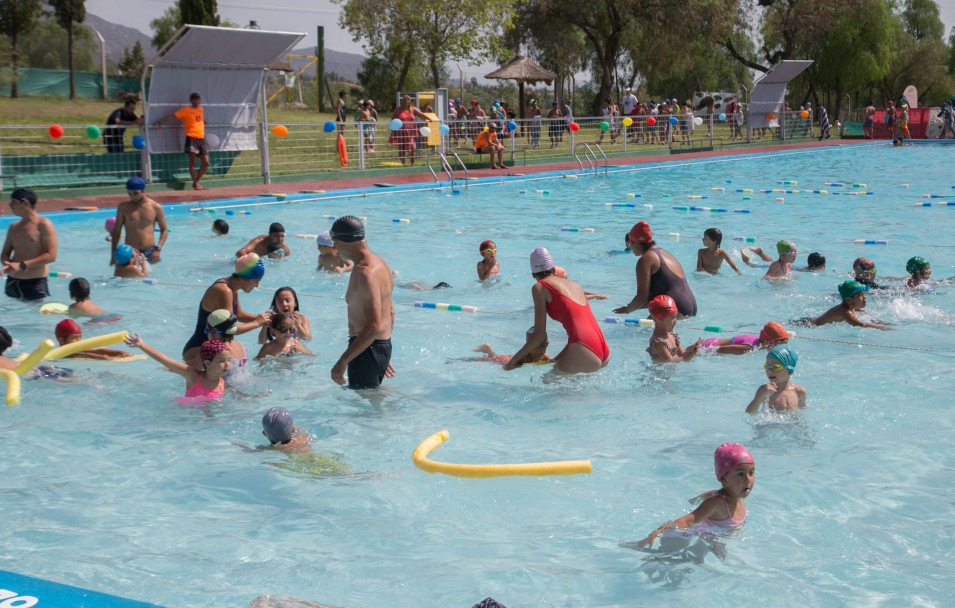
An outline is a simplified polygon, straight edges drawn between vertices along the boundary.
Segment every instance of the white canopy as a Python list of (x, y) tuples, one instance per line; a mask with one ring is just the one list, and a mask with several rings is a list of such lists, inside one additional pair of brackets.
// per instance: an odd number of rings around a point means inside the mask
[(775, 118), (771, 120), (767, 118), (767, 114), (771, 113), (778, 117), (782, 112), (785, 106), (785, 95), (788, 83), (800, 74), (812, 64), (812, 60), (784, 60), (772, 68), (756, 81), (753, 89), (749, 108), (750, 118), (750, 124), (751, 128), (778, 127), (778, 122)]

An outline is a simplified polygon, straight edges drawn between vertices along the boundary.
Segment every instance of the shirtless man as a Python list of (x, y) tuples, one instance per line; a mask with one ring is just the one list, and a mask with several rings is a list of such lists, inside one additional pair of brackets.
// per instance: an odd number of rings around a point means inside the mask
[(874, 117), (876, 110), (874, 106), (874, 100), (869, 100), (867, 106), (864, 111), (863, 118), (863, 123), (864, 139), (872, 139), (874, 130)]
[(268, 234), (255, 237), (246, 245), (236, 252), (237, 259), (248, 253), (255, 252), (262, 258), (280, 258), (290, 256), (289, 247), (284, 243), (285, 231), (284, 227), (281, 223), (275, 222), (270, 225)]
[(384, 260), (369, 249), (365, 240), (364, 226), (355, 216), (345, 216), (336, 220), (329, 233), (336, 247), (345, 259), (355, 262), (346, 293), (348, 316), (349, 345), (331, 370), (331, 378), (340, 385), (345, 385), (346, 367), (348, 374), (348, 387), (353, 389), (378, 388), (383, 379), (395, 375), (390, 363), (392, 349), (391, 340), (395, 311), (392, 299), (393, 281), (390, 269)]
[(56, 261), (58, 247), (56, 231), (50, 220), (40, 216), (35, 209), (37, 198), (34, 192), (27, 188), (18, 188), (12, 192), (9, 205), (13, 214), (22, 219), (12, 223), (9, 227), (0, 258), (2, 264), (0, 275), (7, 274), (5, 292), (7, 296), (24, 300), (39, 300), (49, 295), (47, 283), (48, 269), (47, 264)]
[[(114, 226), (111, 232), (111, 244), (110, 265), (115, 263), (114, 256), (124, 226), (126, 233), (124, 242), (140, 252), (152, 265), (160, 262), (160, 254), (168, 236), (166, 221), (161, 205), (145, 196), (145, 181), (138, 177), (133, 177), (127, 181), (126, 186), (129, 199), (118, 206)], [(158, 226), (160, 232), (159, 243), (155, 241), (155, 229)]]

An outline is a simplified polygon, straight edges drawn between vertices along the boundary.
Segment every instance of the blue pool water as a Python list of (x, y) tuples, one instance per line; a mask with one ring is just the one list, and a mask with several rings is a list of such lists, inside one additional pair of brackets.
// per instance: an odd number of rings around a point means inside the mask
[[(268, 592), (341, 606), (469, 606), (490, 595), (507, 606), (740, 605), (783, 606), (948, 605), (954, 580), (948, 560), (955, 550), (952, 528), (953, 422), (947, 411), (952, 382), (952, 288), (942, 284), (934, 295), (869, 297), (868, 311), (898, 328), (890, 333), (839, 325), (799, 330), (791, 343), (801, 356), (794, 380), (808, 390), (808, 409), (794, 418), (742, 413), (764, 376), (764, 356), (702, 357), (683, 365), (648, 366), (648, 329), (602, 324), (612, 353), (609, 367), (594, 375), (552, 381), (544, 367), (505, 372), (491, 364), (459, 360), (484, 341), (505, 354), (517, 351), (532, 320), (528, 253), (543, 244), (584, 288), (610, 297), (590, 304), (600, 320), (633, 297), (635, 257), (621, 254), (624, 233), (640, 218), (650, 222), (661, 245), (682, 260), (701, 314), (676, 326), (684, 344), (711, 335), (694, 328), (720, 324), (728, 336), (756, 332), (765, 323), (819, 314), (836, 303), (835, 290), (858, 255), (874, 259), (880, 276), (901, 277), (909, 256), (929, 258), (936, 278), (952, 277), (955, 207), (914, 207), (927, 194), (955, 195), (947, 147), (850, 147), (640, 168), (611, 175), (474, 185), (462, 193), (416, 192), (255, 207), (252, 215), (229, 216), (231, 235), (211, 237), (212, 214), (170, 210), (171, 235), (152, 285), (110, 278), (102, 215), (59, 219), (60, 269), (91, 280), (95, 302), (124, 316), (118, 327), (84, 326), (85, 334), (126, 329), (174, 356), (191, 333), (203, 288), (231, 270), (233, 252), (273, 221), (285, 223), (293, 256), (270, 264), (260, 290), (241, 297), (245, 310), (264, 311), (276, 287), (294, 285), (312, 325), (314, 358), (256, 365), (249, 396), (233, 395), (208, 410), (174, 404), (183, 383), (151, 360), (117, 364), (69, 362), (80, 373), (74, 384), (25, 380), (22, 404), (3, 410), (0, 568), (171, 607), (241, 606)], [(430, 292), (396, 288), (395, 376), (375, 404), (332, 383), (328, 372), (346, 345), (344, 277), (316, 274), (316, 244), (293, 236), (328, 229), (327, 215), (366, 215), (369, 245), (400, 272), (399, 284), (450, 282), (452, 289)], [(618, 547), (689, 511), (688, 499), (716, 486), (711, 453), (724, 440), (746, 444), (758, 466), (743, 533), (727, 540), (725, 560), (708, 555), (702, 564), (645, 562), (645, 554)], [(739, 264), (737, 234), (771, 250), (780, 238), (797, 243), (799, 267), (813, 250), (825, 254), (830, 270), (778, 285), (760, 281), (764, 268), (710, 276), (693, 273), (703, 229), (717, 226)], [(496, 463), (591, 459), (594, 472), (571, 477), (468, 479), (426, 474), (411, 465), (416, 444), (443, 428), (451, 437), (430, 456), (442, 462)], [(262, 445), (260, 416), (274, 404), (288, 408), (319, 450), (337, 454), (354, 474), (310, 475), (310, 464), (275, 453), (248, 453), (237, 444)], [(1, 300), (2, 323), (17, 340), (12, 353), (33, 350), (59, 319), (39, 316), (35, 306)], [(489, 286), (475, 282), (478, 244), (487, 238), (496, 241), (502, 274)], [(873, 195), (759, 194), (762, 188), (862, 191)], [(414, 308), (416, 299), (476, 306), (476, 314)], [(676, 211), (685, 205), (751, 209), (751, 214)], [(550, 321), (551, 355), (564, 346), (563, 330)], [(52, 280), (53, 301), (67, 301), (66, 280)], [(854, 239), (888, 240), (888, 245), (855, 245)], [(561, 232), (562, 227), (593, 227), (594, 233)], [(636, 208), (611, 208), (607, 202), (636, 203)], [(240, 338), (255, 352), (254, 336)]]

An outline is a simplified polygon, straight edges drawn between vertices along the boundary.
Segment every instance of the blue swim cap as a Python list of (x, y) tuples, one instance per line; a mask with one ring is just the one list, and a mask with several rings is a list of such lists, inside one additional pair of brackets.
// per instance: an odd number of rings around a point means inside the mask
[(138, 177), (131, 177), (126, 183), (126, 189), (129, 190), (140, 191), (144, 191), (146, 187), (146, 183), (142, 178)]
[(798, 360), (798, 356), (796, 352), (792, 350), (786, 345), (779, 345), (774, 348), (768, 353), (767, 358), (770, 358), (780, 362), (785, 368), (793, 373)]
[(117, 246), (114, 252), (114, 260), (120, 265), (126, 265), (133, 258), (134, 252), (133, 248), (129, 245), (124, 244)]

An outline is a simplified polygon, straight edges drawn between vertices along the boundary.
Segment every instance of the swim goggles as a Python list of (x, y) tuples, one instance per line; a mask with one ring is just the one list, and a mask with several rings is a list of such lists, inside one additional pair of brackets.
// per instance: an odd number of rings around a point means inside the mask
[(493, 248), (487, 248), (482, 251), (482, 253), (489, 252), (492, 254), (496, 254), (496, 252), (497, 250)]
[(773, 364), (764, 364), (764, 370), (769, 371), (779, 372), (787, 369), (785, 366), (779, 363)]
[(281, 333), (288, 334), (293, 334), (297, 332), (296, 328), (292, 327), (286, 327), (284, 328), (276, 328), (276, 331)]

